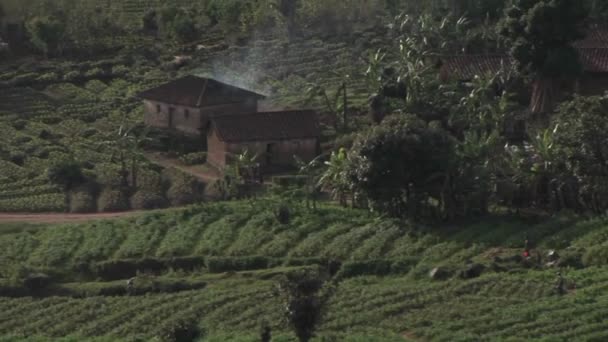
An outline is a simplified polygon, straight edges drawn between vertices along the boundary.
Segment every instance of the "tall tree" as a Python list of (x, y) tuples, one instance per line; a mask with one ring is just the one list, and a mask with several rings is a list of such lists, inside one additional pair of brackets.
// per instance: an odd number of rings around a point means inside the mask
[(531, 102), (531, 112), (536, 113), (544, 113), (553, 109), (557, 90), (556, 86), (559, 80), (571, 80), (575, 78), (583, 71), (577, 52), (572, 43), (584, 37), (586, 20), (588, 15), (583, 2), (579, 0), (514, 0), (512, 5), (507, 11), (500, 30), (507, 43), (511, 46), (510, 53), (522, 73), (533, 80), (533, 90)]
[(50, 16), (45, 16), (43, 17), (35, 17), (28, 21), (26, 27), (30, 35), (32, 44), (37, 48), (43, 52), (46, 58), (53, 53), (61, 53), (62, 47), (65, 39), (66, 27), (64, 22), (56, 17)]

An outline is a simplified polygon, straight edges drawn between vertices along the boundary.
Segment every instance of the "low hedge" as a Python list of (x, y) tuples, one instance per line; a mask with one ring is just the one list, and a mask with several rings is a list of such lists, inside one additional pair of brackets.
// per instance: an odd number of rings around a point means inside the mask
[(261, 256), (252, 256), (250, 257), (211, 257), (207, 259), (206, 264), (207, 268), (210, 273), (218, 273), (234, 271), (259, 270), (277, 266), (281, 264), (274, 259)]
[(205, 257), (180, 257), (182, 258), (160, 259), (155, 258), (133, 259), (113, 260), (97, 263), (87, 268), (86, 266), (80, 265), (76, 269), (82, 273), (89, 273), (89, 275), (106, 280), (116, 280), (129, 278), (135, 276), (138, 272), (144, 272), (158, 274), (170, 269), (179, 270), (191, 271), (205, 267)]
[(338, 273), (338, 276), (344, 278), (369, 275), (382, 276), (393, 274), (408, 274), (418, 262), (418, 258), (412, 258), (408, 259), (396, 259), (398, 260), (381, 259), (361, 261), (353, 261), (345, 262)]

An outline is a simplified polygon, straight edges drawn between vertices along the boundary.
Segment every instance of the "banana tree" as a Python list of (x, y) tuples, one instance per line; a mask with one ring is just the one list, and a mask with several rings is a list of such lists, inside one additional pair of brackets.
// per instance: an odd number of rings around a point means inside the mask
[(341, 148), (337, 153), (333, 152), (329, 160), (325, 162), (326, 169), (317, 182), (318, 186), (329, 190), (333, 198), (339, 201), (340, 205), (345, 206), (347, 205), (347, 195), (350, 190), (350, 184), (347, 173), (347, 154), (345, 149)]
[(135, 126), (128, 127), (122, 124), (115, 132), (107, 137), (100, 146), (109, 148), (112, 152), (110, 158), (111, 161), (117, 161), (120, 165), (121, 188), (129, 188), (129, 173), (131, 176), (131, 186), (136, 189), (137, 186), (138, 172), (141, 165), (146, 159), (143, 153), (142, 145), (151, 140), (148, 136), (149, 131), (146, 127), (142, 133), (138, 134), (135, 131)]

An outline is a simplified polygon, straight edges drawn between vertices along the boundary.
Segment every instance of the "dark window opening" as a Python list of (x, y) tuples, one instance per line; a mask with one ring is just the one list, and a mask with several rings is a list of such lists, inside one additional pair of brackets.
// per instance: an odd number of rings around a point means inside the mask
[(185, 109), (187, 110), (184, 110), (184, 116), (187, 120), (189, 118), (190, 114), (189, 110)]
[(161, 106), (159, 105), (157, 105), (156, 108), (157, 113), (161, 113)]
[(273, 159), (276, 147), (276, 145), (272, 143), (268, 144), (267, 143), (266, 152), (266, 164), (268, 165), (272, 165), (273, 163)]

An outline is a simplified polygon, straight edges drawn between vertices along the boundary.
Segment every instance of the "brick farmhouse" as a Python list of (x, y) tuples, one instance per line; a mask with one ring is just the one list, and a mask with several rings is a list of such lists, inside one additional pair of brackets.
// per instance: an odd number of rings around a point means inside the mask
[(315, 112), (302, 110), (292, 111), (258, 112), (258, 101), (263, 100), (264, 95), (220, 82), (212, 79), (193, 76), (186, 76), (138, 94), (144, 103), (144, 123), (151, 127), (175, 130), (187, 135), (197, 136), (206, 141), (208, 156), (208, 163), (221, 170), (229, 163), (231, 156), (247, 151), (258, 156), (258, 161), (265, 171), (277, 170), (294, 165), (295, 156), (305, 161), (313, 160), (318, 153), (320, 129), (318, 116)]

